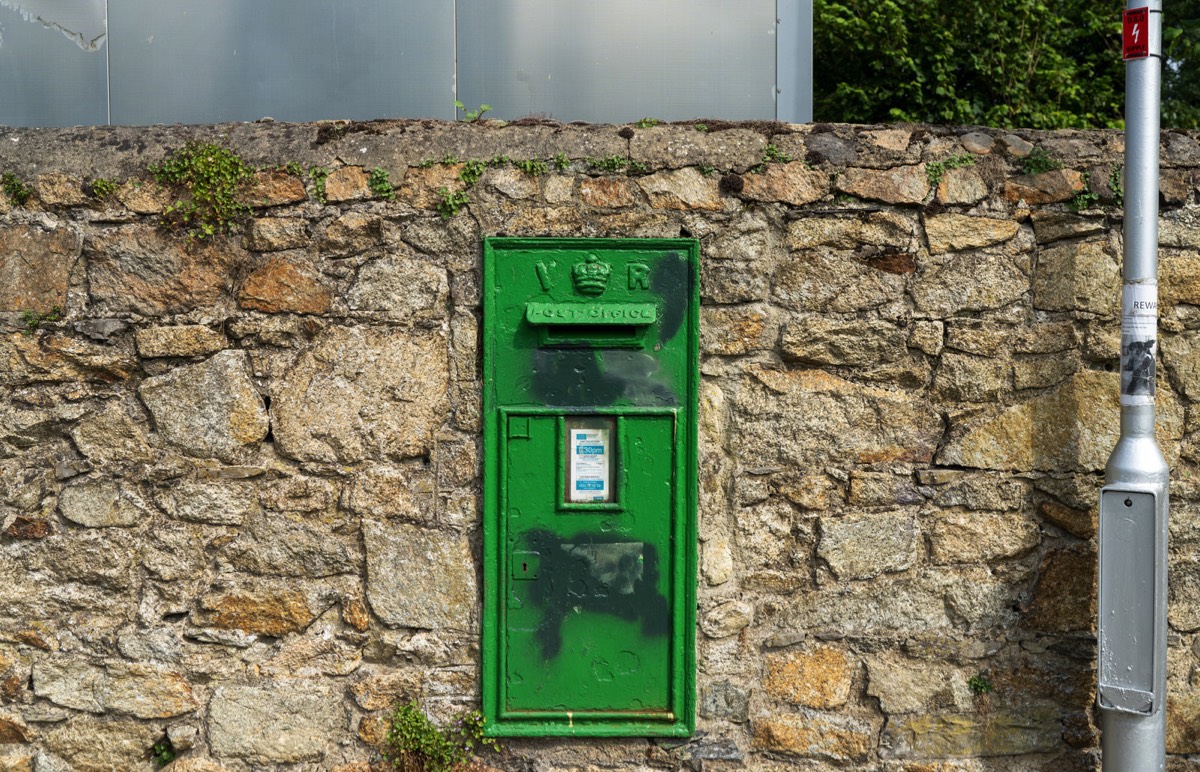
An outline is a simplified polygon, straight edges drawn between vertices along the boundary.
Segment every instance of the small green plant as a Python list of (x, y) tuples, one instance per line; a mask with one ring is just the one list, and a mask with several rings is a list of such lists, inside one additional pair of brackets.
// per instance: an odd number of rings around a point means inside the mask
[(250, 208), (240, 200), (241, 193), (253, 175), (253, 169), (233, 151), (217, 144), (192, 141), (168, 155), (161, 163), (149, 165), (148, 170), (160, 184), (174, 189), (182, 195), (164, 209), (163, 224), (187, 229), (189, 238), (208, 238), (220, 233), (232, 233), (238, 222), (248, 216)]
[(175, 750), (169, 739), (164, 737), (153, 745), (150, 750), (150, 754), (157, 767), (163, 767), (172, 762), (176, 756)]
[(479, 121), (485, 113), (493, 108), (487, 104), (482, 104), (474, 111), (467, 109), (466, 105), (461, 101), (455, 100), (454, 105), (457, 111), (462, 111), (464, 116), (461, 120), (464, 122), (471, 123)]
[(546, 162), (539, 159), (527, 159), (529, 160), (514, 161), (513, 166), (530, 176), (540, 176), (546, 174), (549, 168)]
[(659, 125), (660, 121), (657, 119), (647, 117), (643, 117), (636, 122), (635, 126), (640, 129), (647, 129)]
[(376, 167), (370, 173), (368, 179), (368, 186), (374, 196), (388, 200), (395, 200), (395, 195), (394, 188), (390, 181), (389, 173), (382, 168)]
[(439, 162), (434, 159), (426, 159), (417, 164), (417, 168), (423, 169), (427, 169), (432, 167)]
[(1057, 170), (1062, 168), (1062, 163), (1052, 157), (1043, 149), (1039, 147), (1035, 147), (1026, 157), (1021, 160), (1021, 165), (1022, 169), (1025, 174), (1037, 174)]
[(459, 715), (450, 726), (442, 728), (435, 726), (414, 701), (398, 706), (393, 712), (385, 740), (386, 748), (384, 755), (394, 769), (403, 772), (453, 772), (464, 767), (472, 760), (477, 749), (487, 748), (496, 751), (501, 748), (495, 740), (484, 736), (482, 716), (474, 710)]
[(475, 185), (482, 176), (486, 168), (486, 164), (482, 160), (474, 159), (470, 159), (462, 163), (463, 167), (460, 171), (458, 177), (468, 187)]
[(708, 133), (709, 129), (708, 125), (704, 123), (696, 123), (693, 127), (697, 132)]
[(939, 161), (931, 162), (926, 164), (926, 173), (930, 186), (936, 188), (947, 170), (953, 169), (974, 166), (976, 162), (974, 156), (967, 154), (962, 154)]
[(1113, 195), (1116, 206), (1123, 207), (1123, 179), (1124, 169), (1123, 165), (1116, 165), (1110, 170), (1110, 174), (1108, 180), (1108, 186)]
[(968, 679), (968, 687), (974, 694), (979, 695), (990, 693), (994, 691), (993, 685), (985, 674), (981, 673)]
[(622, 171), (628, 167), (630, 161), (626, 157), (614, 154), (603, 158), (590, 157), (585, 160), (589, 167), (596, 170), (611, 172)]
[(445, 154), (439, 163), (446, 165), (452, 165), (460, 163), (460, 159), (456, 156), (452, 154)]
[(11, 202), (19, 206), (23, 206), (28, 201), (32, 194), (32, 190), (28, 187), (14, 174), (10, 172), (5, 172), (0, 177), (0, 188)]
[(613, 173), (623, 171), (629, 174), (645, 174), (649, 173), (649, 167), (644, 163), (631, 158), (615, 154), (603, 158), (589, 157), (583, 159), (590, 169), (600, 171)]
[(790, 155), (784, 152), (775, 145), (769, 143), (763, 148), (762, 159), (762, 163), (787, 163), (794, 160)]
[(749, 168), (747, 172), (756, 174), (763, 173), (766, 169), (768, 164), (775, 163), (787, 163), (794, 160), (790, 155), (782, 151), (774, 144), (768, 143), (763, 149), (760, 161), (759, 163)]
[(560, 172), (564, 172), (568, 170), (570, 166), (570, 160), (566, 154), (562, 152), (558, 152), (553, 159), (553, 165), (556, 170)]
[(470, 200), (468, 194), (464, 191), (452, 191), (445, 187), (441, 187), (438, 192), (441, 200), (438, 202), (437, 209), (443, 220), (447, 220), (458, 215), (461, 208), (469, 204)]
[(1077, 193), (1067, 202), (1068, 209), (1076, 214), (1097, 204), (1099, 200), (1099, 195), (1087, 189), (1090, 181), (1090, 173), (1084, 172), (1081, 176), (1081, 182), (1084, 186), (1084, 190)]
[(510, 165), (511, 161), (510, 157), (506, 155), (497, 155), (487, 161), (487, 166), (495, 168)]
[(308, 171), (308, 176), (313, 185), (314, 198), (321, 204), (327, 204), (326, 189), (326, 181), (329, 175), (329, 169), (319, 166), (312, 166)]
[(90, 196), (98, 200), (103, 200), (108, 198), (115, 194), (119, 186), (115, 181), (105, 178), (96, 178), (87, 184), (87, 191)]
[(1085, 191), (1076, 194), (1073, 198), (1068, 201), (1067, 205), (1070, 211), (1074, 213), (1079, 213), (1087, 209), (1094, 207), (1099, 201), (1099, 195), (1093, 192)]
[(701, 174), (705, 176), (709, 176), (713, 174), (716, 170), (714, 166), (704, 163), (700, 163), (697, 167)]
[(48, 312), (44, 313), (28, 310), (22, 312), (20, 316), (24, 329), (23, 331), (25, 335), (31, 335), (44, 323), (51, 323), (60, 321), (62, 313), (61, 307), (56, 305), (51, 308)]

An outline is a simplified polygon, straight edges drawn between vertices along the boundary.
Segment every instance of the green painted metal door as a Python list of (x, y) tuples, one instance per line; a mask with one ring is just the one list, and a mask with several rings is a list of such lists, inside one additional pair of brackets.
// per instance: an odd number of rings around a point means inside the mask
[(596, 433), (575, 431), (571, 419), (553, 416), (509, 416), (506, 452), (506, 508), (509, 551), (505, 626), (505, 712), (514, 717), (531, 711), (540, 716), (550, 712), (595, 713), (608, 719), (621, 712), (628, 718), (670, 718), (672, 689), (670, 637), (671, 577), (676, 572), (671, 553), (675, 443), (673, 414), (613, 416), (606, 444), (615, 458), (612, 502), (572, 503), (570, 486), (562, 483), (569, 474), (571, 451)]
[(698, 244), (693, 240), (488, 239), (485, 243), (484, 310), (484, 441), (485, 461), (483, 699), (487, 732), (497, 735), (690, 735), (694, 726), (696, 408), (698, 384)]

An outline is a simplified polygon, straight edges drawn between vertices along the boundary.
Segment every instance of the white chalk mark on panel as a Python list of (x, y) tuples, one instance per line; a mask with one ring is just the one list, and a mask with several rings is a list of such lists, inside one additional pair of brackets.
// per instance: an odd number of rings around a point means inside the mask
[(106, 36), (106, 17), (104, 0), (0, 0), (0, 6), (6, 7), (20, 14), (25, 21), (40, 23), (46, 27), (60, 32), (85, 51), (97, 51), (104, 43)]

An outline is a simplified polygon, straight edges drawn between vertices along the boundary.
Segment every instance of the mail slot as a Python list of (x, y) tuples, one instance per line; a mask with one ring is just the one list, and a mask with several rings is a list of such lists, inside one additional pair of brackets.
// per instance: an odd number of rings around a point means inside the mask
[(697, 413), (698, 373), (698, 242), (690, 239), (633, 240), (489, 238), (484, 245), (483, 332), (484, 384), (484, 542), (483, 703), (487, 732), (492, 735), (689, 736), (694, 729)]

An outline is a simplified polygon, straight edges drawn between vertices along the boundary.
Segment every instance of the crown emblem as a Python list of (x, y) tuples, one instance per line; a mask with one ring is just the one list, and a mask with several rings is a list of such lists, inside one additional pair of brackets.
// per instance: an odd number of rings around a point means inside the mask
[(594, 254), (589, 254), (584, 261), (575, 264), (572, 270), (572, 277), (576, 290), (583, 295), (592, 296), (598, 296), (604, 292), (612, 269), (608, 264), (600, 261), (598, 256)]

